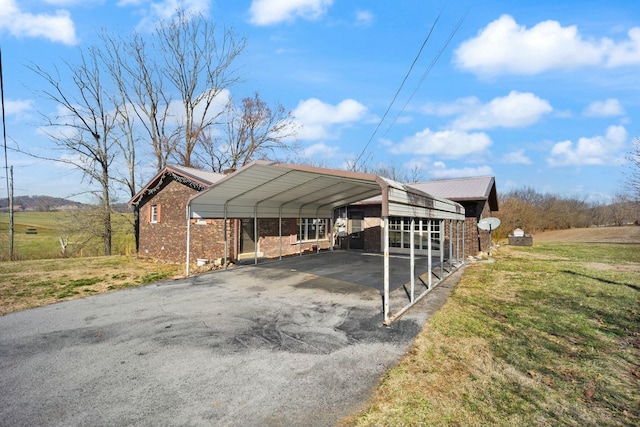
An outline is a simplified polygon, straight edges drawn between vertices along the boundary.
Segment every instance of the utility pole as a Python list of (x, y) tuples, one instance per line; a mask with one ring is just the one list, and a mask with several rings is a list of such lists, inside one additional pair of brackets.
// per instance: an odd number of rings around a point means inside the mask
[(13, 261), (15, 257), (14, 254), (14, 209), (13, 184), (13, 167), (11, 165), (9, 173), (10, 177), (8, 188), (8, 196), (9, 218), (9, 256), (11, 261)]
[(14, 259), (14, 217), (13, 206), (13, 167), (11, 167), (9, 171), (7, 151), (6, 130), (5, 109), (4, 96), (3, 74), (2, 63), (2, 52), (0, 47), (0, 93), (2, 114), (3, 134), (3, 140), (5, 164), (8, 197), (9, 213), (9, 258), (12, 262)]

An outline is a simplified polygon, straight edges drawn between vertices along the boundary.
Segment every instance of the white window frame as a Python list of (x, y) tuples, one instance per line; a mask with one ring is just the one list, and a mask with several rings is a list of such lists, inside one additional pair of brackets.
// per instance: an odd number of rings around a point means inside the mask
[(158, 223), (158, 205), (151, 205), (150, 210), (151, 208), (150, 217), (150, 223)]
[(325, 218), (302, 218), (301, 231), (301, 235), (300, 237), (302, 242), (314, 241), (319, 240), (328, 240), (328, 220)]

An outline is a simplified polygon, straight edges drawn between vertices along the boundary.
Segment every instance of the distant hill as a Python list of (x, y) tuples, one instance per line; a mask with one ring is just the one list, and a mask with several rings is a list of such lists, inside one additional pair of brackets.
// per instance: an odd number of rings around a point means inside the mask
[[(35, 196), (20, 196), (14, 197), (14, 211), (34, 211), (43, 212), (76, 210), (83, 206), (82, 203), (66, 199), (41, 195)], [(7, 212), (8, 210), (8, 198), (4, 198), (0, 200), (0, 211)]]

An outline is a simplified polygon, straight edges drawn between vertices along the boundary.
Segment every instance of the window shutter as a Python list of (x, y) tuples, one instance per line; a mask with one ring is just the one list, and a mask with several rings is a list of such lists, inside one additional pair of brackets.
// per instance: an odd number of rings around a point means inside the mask
[(157, 221), (155, 222), (160, 223), (161, 221), (161, 204), (157, 204)]
[(151, 221), (151, 219), (152, 205), (148, 204), (150, 205), (147, 205), (147, 222), (150, 223)]

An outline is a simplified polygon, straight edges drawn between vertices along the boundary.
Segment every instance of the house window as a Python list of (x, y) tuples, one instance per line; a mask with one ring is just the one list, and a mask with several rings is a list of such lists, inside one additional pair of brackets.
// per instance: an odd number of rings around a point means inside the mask
[[(391, 217), (389, 220), (389, 247), (393, 248), (410, 249), (410, 244), (411, 218), (405, 217)], [(428, 247), (429, 225), (429, 221), (425, 219), (414, 218), (414, 248), (420, 250), (426, 250)], [(439, 220), (430, 220), (432, 248), (439, 249), (440, 229)]]
[(149, 222), (152, 223), (159, 223), (160, 221), (160, 214), (161, 210), (160, 205), (151, 205), (150, 207), (149, 218)]
[(301, 233), (302, 240), (308, 240), (327, 239), (327, 219), (303, 218), (302, 221), (302, 235)]

